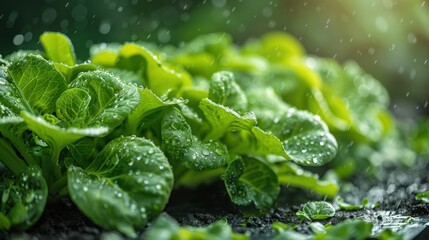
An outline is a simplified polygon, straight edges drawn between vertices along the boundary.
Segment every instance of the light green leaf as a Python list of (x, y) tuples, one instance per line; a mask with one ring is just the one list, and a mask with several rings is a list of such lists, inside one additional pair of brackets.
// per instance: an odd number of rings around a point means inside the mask
[(218, 72), (213, 75), (210, 82), (210, 86), (208, 98), (217, 103), (225, 106), (230, 107), (236, 111), (240, 112), (244, 112), (247, 108), (247, 97), (241, 89), (239, 85), (235, 82), (233, 72), (221, 71), (223, 72)]
[(264, 162), (255, 158), (245, 157), (245, 158), (232, 161), (228, 166), (223, 177), (229, 196), (234, 203), (240, 205), (248, 205), (252, 203), (255, 204), (256, 208), (261, 209), (267, 208), (273, 205), (275, 200), (276, 200), (280, 190), (277, 177), (271, 168)]
[(152, 114), (165, 109), (167, 107), (176, 105), (182, 103), (187, 102), (182, 99), (162, 100), (157, 96), (148, 88), (139, 88), (138, 91), (139, 91), (140, 101), (136, 108), (128, 115), (126, 126), (128, 132), (136, 134), (139, 128), (143, 123), (143, 119)]
[(10, 228), (20, 230), (25, 230), (32, 226), (40, 217), (42, 214), (47, 200), (48, 190), (46, 183), (42, 175), (41, 170), (37, 167), (29, 167), (18, 175), (13, 176), (5, 174), (1, 175), (0, 188), (1, 197), (0, 208), (0, 217), (4, 220), (0, 220), (4, 225), (0, 224), (0, 229), (3, 227), (7, 228), (7, 222), (9, 221)]
[(161, 124), (162, 148), (171, 161), (182, 164), (188, 168), (199, 171), (203, 170), (214, 169), (222, 167), (226, 164), (229, 158), (228, 150), (224, 144), (216, 141), (210, 141), (206, 143), (200, 141), (196, 136), (192, 134), (192, 130), (181, 113), (175, 108), (169, 108), (164, 114)]
[(318, 234), (314, 239), (321, 240), (340, 240), (349, 239), (362, 240), (366, 239), (371, 236), (371, 233), (373, 225), (369, 223), (362, 220), (347, 220), (341, 222), (334, 226), (328, 228), (326, 234)]
[(83, 213), (100, 226), (109, 229), (115, 229), (131, 237), (136, 237), (136, 231), (144, 226), (150, 218), (154, 217), (164, 209), (173, 186), (173, 174), (167, 159), (161, 151), (151, 141), (141, 138), (129, 136), (117, 138), (106, 145), (91, 164), (85, 169), (72, 166), (68, 169), (68, 188), (73, 201)]
[(335, 215), (335, 210), (331, 204), (327, 202), (323, 201), (310, 201), (312, 202), (308, 202), (303, 206), (302, 210), (299, 210), (296, 214), (300, 219), (315, 220), (322, 220), (327, 218), (332, 217)]
[(78, 76), (79, 73), (84, 72), (96, 70), (96, 66), (94, 64), (88, 63), (84, 63), (72, 66), (71, 66), (61, 63), (56, 62), (54, 65), (57, 70), (62, 73), (68, 83), (69, 83)]
[(326, 232), (326, 227), (322, 224), (319, 222), (313, 222), (309, 224), (309, 227), (313, 233), (318, 234), (325, 234)]
[(262, 130), (256, 126), (256, 119), (254, 115), (250, 114), (241, 116), (233, 110), (216, 103), (206, 98), (201, 101), (199, 105), (211, 127), (204, 139), (222, 139), (227, 145), (232, 152), (244, 154), (259, 154), (263, 155), (272, 154), (283, 156), (288, 158), (283, 149), (281, 142), (273, 135)]
[(56, 70), (52, 63), (50, 63), (41, 57), (34, 55), (29, 55), (11, 64), (8, 68), (8, 72), (20, 94), (17, 98), (22, 98), (23, 110), (42, 115), (46, 113), (50, 114), (55, 111), (55, 101), (67, 87), (66, 82), (61, 73)]
[(113, 67), (130, 70), (137, 72), (141, 75), (142, 80), (141, 84), (149, 87), (153, 92), (159, 96), (165, 93), (169, 90), (178, 91), (183, 87), (191, 85), (191, 76), (185, 71), (169, 65), (165, 62), (161, 61), (158, 57), (146, 48), (132, 43), (126, 43), (117, 52), (111, 50), (101, 51), (92, 56), (92, 63), (107, 67)]
[(47, 56), (51, 61), (65, 64), (69, 66), (74, 66), (76, 63), (76, 59), (74, 51), (73, 46), (69, 38), (65, 35), (61, 33), (55, 32), (46, 32), (40, 36), (40, 41), (42, 45), (45, 50)]
[(157, 218), (152, 225), (144, 235), (144, 239), (151, 240), (151, 239), (164, 240), (189, 239), (200, 240), (204, 239), (217, 240), (247, 240), (249, 237), (243, 234), (238, 234), (233, 232), (230, 226), (224, 221), (219, 220), (207, 226), (203, 227), (193, 227), (185, 226), (181, 227), (175, 220), (168, 216), (169, 215), (164, 214)]
[(429, 203), (429, 191), (424, 191), (426, 192), (417, 193), (415, 198), (417, 199), (415, 200), (419, 200), (422, 201), (426, 203)]
[[(84, 125), (88, 127), (99, 126), (108, 127), (110, 131), (122, 123), (123, 121), (128, 115), (138, 104), (140, 100), (136, 87), (131, 85), (127, 85), (109, 73), (97, 70), (95, 71), (81, 73), (78, 77), (70, 83), (69, 88), (77, 88), (86, 91), (90, 97), (90, 101), (86, 110), (87, 112), (87, 118)], [(87, 100), (87, 95), (80, 91), (82, 96)], [(70, 95), (67, 92), (63, 94)], [(80, 100), (84, 103), (86, 101)]]
[(271, 32), (266, 34), (256, 41), (251, 41), (243, 47), (243, 51), (247, 54), (255, 54), (264, 56), (268, 60), (273, 63), (289, 63), (290, 59), (297, 58), (304, 56), (305, 51), (301, 43), (294, 37), (284, 32)]
[(273, 168), (277, 174), (279, 182), (281, 185), (297, 187), (307, 189), (319, 194), (323, 196), (327, 196), (331, 198), (335, 197), (339, 190), (339, 187), (337, 183), (333, 181), (320, 180), (318, 175), (305, 170), (294, 164), (290, 162), (284, 162), (274, 165), (273, 163)]
[(101, 136), (107, 134), (109, 130), (107, 127), (99, 127), (77, 128), (73, 127), (67, 128), (63, 128), (55, 125), (47, 121), (43, 117), (38, 117), (26, 112), (22, 112), (22, 116), (29, 129), (33, 131), (50, 146), (56, 149), (61, 150), (66, 146), (86, 136)]
[(336, 202), (341, 210), (352, 211), (361, 210), (365, 208), (368, 204), (369, 202), (367, 198), (363, 198), (361, 204), (352, 204), (345, 202), (343, 198), (339, 196), (336, 198)]

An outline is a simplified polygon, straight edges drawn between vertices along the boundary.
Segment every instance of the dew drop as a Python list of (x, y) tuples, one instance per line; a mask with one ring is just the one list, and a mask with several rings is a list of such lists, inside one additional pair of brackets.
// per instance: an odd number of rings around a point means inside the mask
[(217, 155), (221, 156), (223, 153), (224, 152), (220, 149), (216, 149), (215, 151)]
[(205, 156), (207, 156), (211, 153), (207, 150), (205, 148), (202, 152), (202, 154)]

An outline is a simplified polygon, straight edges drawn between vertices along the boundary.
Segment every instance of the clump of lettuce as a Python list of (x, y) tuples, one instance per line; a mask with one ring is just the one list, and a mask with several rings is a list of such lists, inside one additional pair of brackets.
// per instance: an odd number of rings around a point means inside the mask
[[(222, 180), (232, 202), (238, 205), (252, 205), (259, 209), (266, 209), (274, 205), (282, 185), (300, 187), (330, 198), (334, 198), (339, 189), (335, 181), (319, 179), (319, 175), (301, 167), (322, 166), (334, 159), (339, 151), (342, 162), (349, 160), (347, 146), (354, 142), (368, 146), (385, 138), (393, 128), (392, 120), (386, 109), (388, 98), (383, 86), (352, 62), (341, 67), (335, 61), (307, 57), (299, 43), (289, 36), (281, 33), (273, 33), (240, 48), (232, 44), (231, 38), (225, 34), (214, 34), (202, 36), (177, 49), (171, 47), (164, 49), (142, 44), (128, 43), (122, 45), (105, 43), (91, 47), (91, 60), (81, 63), (77, 60), (70, 40), (64, 34), (48, 32), (39, 37), (44, 51), (21, 51), (0, 60), (0, 161), (5, 167), (1, 172), (0, 230), (25, 230), (35, 223), (42, 213), (47, 202), (68, 195), (82, 212), (103, 228), (118, 230), (131, 238), (163, 210), (174, 187), (183, 186), (191, 187), (215, 180)], [(208, 231), (195, 229), (181, 230), (170, 224), (175, 231), (210, 235), (212, 231), (231, 232), (221, 224), (215, 224)]]

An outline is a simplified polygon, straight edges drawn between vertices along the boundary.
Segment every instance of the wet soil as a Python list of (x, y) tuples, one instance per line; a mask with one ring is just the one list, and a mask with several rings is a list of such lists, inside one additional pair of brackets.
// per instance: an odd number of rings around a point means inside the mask
[[(356, 211), (337, 211), (336, 216), (321, 222), (334, 224), (347, 219), (362, 219), (374, 223), (374, 233), (387, 228), (404, 233), (405, 239), (429, 239), (429, 230), (424, 228), (429, 221), (429, 204), (415, 200), (415, 193), (429, 189), (429, 178), (428, 174), (429, 167), (426, 160), (423, 164), (417, 165), (410, 169), (384, 169), (371, 178), (360, 176), (356, 176), (348, 183), (342, 186), (341, 197), (350, 202), (359, 202), (362, 198), (367, 197), (371, 203), (378, 203), (378, 207)], [(165, 212), (174, 218), (182, 225), (199, 226), (204, 226), (221, 219), (226, 219), (235, 232), (250, 234), (251, 239), (270, 239), (276, 235), (270, 224), (277, 221), (295, 225), (298, 232), (309, 233), (308, 222), (301, 222), (295, 214), (307, 200), (324, 200), (323, 198), (307, 191), (290, 187), (283, 187), (276, 205), (268, 211), (261, 212), (251, 207), (238, 207), (231, 203), (221, 182), (216, 182), (209, 185), (201, 186), (195, 189), (177, 189), (173, 192)], [(102, 230), (80, 213), (76, 206), (67, 199), (63, 199), (48, 206), (37, 224), (25, 232), (0, 233), (0, 239), (53, 239), (57, 240), (68, 239), (91, 240), (95, 239), (114, 240), (126, 239), (125, 237), (117, 232)]]

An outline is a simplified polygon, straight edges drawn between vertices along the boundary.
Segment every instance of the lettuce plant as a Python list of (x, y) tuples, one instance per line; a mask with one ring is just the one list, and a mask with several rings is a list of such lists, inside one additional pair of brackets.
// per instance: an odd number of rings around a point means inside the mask
[[(342, 69), (336, 64), (307, 58), (298, 42), (283, 34), (272, 34), (241, 48), (235, 46), (227, 35), (212, 34), (200, 37), (181, 48), (156, 48), (146, 43), (102, 44), (91, 47), (91, 60), (81, 63), (77, 60), (70, 40), (64, 34), (48, 32), (39, 37), (44, 51), (19, 51), (0, 60), (0, 161), (5, 167), (0, 169), (1, 177), (0, 230), (25, 230), (36, 222), (44, 210), (46, 203), (62, 197), (69, 197), (85, 215), (103, 228), (118, 230), (131, 238), (163, 210), (174, 187), (195, 185), (216, 180), (224, 180), (226, 191), (232, 202), (238, 205), (252, 205), (259, 209), (270, 208), (275, 202), (282, 184), (300, 187), (331, 198), (337, 194), (338, 186), (332, 181), (319, 179), (317, 174), (304, 170), (300, 166), (320, 166), (334, 159), (338, 149), (337, 136), (366, 143), (379, 139), (389, 128), (390, 117), (385, 111), (386, 98), (383, 87), (353, 64)], [(366, 116), (363, 108), (346, 107), (358, 105), (349, 95), (364, 99), (372, 107)], [(377, 88), (377, 94), (373, 94), (362, 87), (370, 83)]]

